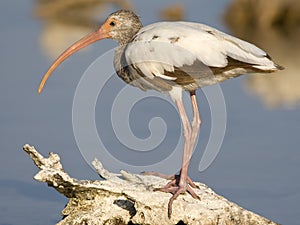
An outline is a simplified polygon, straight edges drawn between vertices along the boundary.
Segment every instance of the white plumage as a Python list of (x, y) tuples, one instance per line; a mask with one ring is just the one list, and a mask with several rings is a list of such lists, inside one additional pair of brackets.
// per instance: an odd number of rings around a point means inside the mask
[(125, 53), (126, 60), (129, 65), (133, 65), (149, 78), (156, 76), (169, 80), (174, 80), (174, 77), (168, 77), (163, 74), (166, 71), (173, 72), (175, 67), (181, 67), (185, 65), (191, 65), (197, 60), (209, 67), (216, 67), (225, 68), (228, 64), (228, 56), (236, 60), (253, 65), (253, 67), (262, 70), (277, 70), (276, 64), (268, 58), (267, 53), (254, 45), (234, 37), (203, 24), (188, 22), (160, 22), (143, 27), (133, 38), (126, 48)]

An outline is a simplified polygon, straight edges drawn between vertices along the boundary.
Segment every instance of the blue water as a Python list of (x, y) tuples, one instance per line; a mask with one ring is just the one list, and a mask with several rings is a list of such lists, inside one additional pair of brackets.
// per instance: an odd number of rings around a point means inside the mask
[[(0, 141), (1, 145), (0, 172), (0, 225), (39, 224), (54, 224), (61, 219), (60, 213), (66, 203), (67, 199), (45, 184), (36, 182), (33, 177), (38, 171), (30, 159), (22, 150), (22, 146), (26, 143), (32, 144), (45, 156), (51, 151), (57, 152), (66, 171), (72, 176), (79, 179), (99, 179), (85, 158), (86, 154), (77, 146), (72, 127), (72, 105), (77, 85), (87, 67), (100, 55), (116, 46), (112, 40), (105, 40), (72, 57), (61, 66), (49, 80), (42, 95), (37, 95), (37, 87), (44, 72), (53, 60), (42, 46), (41, 36), (48, 23), (31, 15), (36, 2), (28, 0), (19, 1), (1, 0), (0, 5), (0, 59), (0, 98), (1, 107), (0, 116)], [(201, 172), (197, 169), (209, 137), (211, 121), (209, 105), (201, 90), (197, 92), (202, 121), (202, 125), (198, 144), (191, 162), (190, 175), (194, 180), (203, 182), (220, 194), (241, 206), (282, 224), (298, 224), (300, 220), (299, 194), (300, 184), (299, 177), (300, 163), (299, 142), (300, 126), (299, 121), (300, 109), (299, 104), (289, 108), (281, 107), (270, 109), (254, 94), (249, 93), (245, 87), (246, 78), (242, 77), (223, 83), (221, 86), (225, 99), (227, 114), (227, 127), (221, 150), (209, 168)], [(165, 99), (142, 100), (140, 104), (133, 108), (130, 123), (133, 133), (141, 139), (149, 136), (148, 122), (155, 116), (163, 118), (168, 128), (165, 141), (160, 148), (144, 153), (127, 148), (117, 140), (110, 123), (110, 111), (114, 95), (125, 85), (116, 77), (112, 77), (97, 100), (96, 111), (96, 119), (97, 129), (106, 147), (110, 149), (113, 156), (130, 165), (148, 165), (162, 160), (171, 153), (180, 135), (180, 121), (174, 108)], [(203, 22), (223, 30), (227, 30), (220, 18), (229, 1), (225, 0), (210, 1), (206, 0), (199, 1), (190, 0), (188, 1), (177, 1), (185, 5), (187, 20)], [(160, 20), (157, 16), (160, 9), (174, 1), (135, 1), (133, 4), (145, 25)], [(99, 18), (103, 18), (118, 7), (109, 6)], [(105, 166), (114, 171), (121, 169), (115, 164), (110, 167), (109, 162), (104, 162)], [(111, 67), (107, 61), (102, 72)], [(180, 156), (174, 163), (180, 165)], [(53, 43), (56, 40), (53, 34)]]

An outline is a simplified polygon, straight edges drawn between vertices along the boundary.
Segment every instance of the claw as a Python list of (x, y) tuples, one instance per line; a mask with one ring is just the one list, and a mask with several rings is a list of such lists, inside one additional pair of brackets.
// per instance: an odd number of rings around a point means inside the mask
[(168, 203), (168, 217), (170, 220), (172, 212), (172, 207), (174, 200), (176, 200), (179, 195), (187, 192), (195, 199), (200, 200), (200, 197), (196, 194), (192, 188), (196, 188), (198, 189), (200, 188), (196, 185), (194, 183), (188, 176), (186, 179), (186, 184), (183, 186), (179, 186), (179, 183), (180, 175), (166, 175), (161, 173), (153, 172), (144, 172), (141, 174), (145, 175), (149, 175), (156, 176), (169, 180), (171, 180), (163, 187), (154, 189), (154, 191), (160, 191), (173, 194)]

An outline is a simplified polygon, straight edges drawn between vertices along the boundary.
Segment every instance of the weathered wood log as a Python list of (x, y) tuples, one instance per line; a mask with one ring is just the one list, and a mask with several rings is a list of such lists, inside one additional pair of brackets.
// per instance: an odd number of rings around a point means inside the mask
[(196, 193), (202, 200), (195, 200), (189, 195), (182, 195), (177, 198), (173, 205), (173, 213), (170, 220), (167, 215), (167, 206), (170, 194), (153, 190), (166, 184), (167, 180), (158, 177), (133, 174), (123, 171), (119, 174), (112, 173), (104, 169), (101, 163), (96, 159), (92, 162), (98, 174), (105, 180), (78, 180), (69, 176), (64, 170), (61, 164), (59, 155), (50, 152), (48, 158), (44, 158), (34, 147), (27, 144), (23, 148), (40, 170), (34, 177), (36, 180), (47, 183), (69, 199), (68, 204), (62, 212), (63, 218), (57, 225), (69, 225), (88, 224), (97, 225), (136, 224), (144, 225), (149, 224), (153, 225), (184, 224), (195, 225), (193, 224), (205, 225), (224, 224), (228, 225), (232, 224), (249, 225), (277, 224), (258, 215), (246, 210), (218, 195), (203, 183), (195, 183), (199, 188), (195, 190)]

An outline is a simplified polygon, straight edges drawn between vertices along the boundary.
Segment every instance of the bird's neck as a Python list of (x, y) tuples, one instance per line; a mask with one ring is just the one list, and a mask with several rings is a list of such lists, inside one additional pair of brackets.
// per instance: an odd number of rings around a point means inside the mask
[(122, 46), (128, 44), (132, 39), (138, 32), (142, 27), (142, 26), (141, 22), (140, 24), (137, 24), (130, 29), (122, 30), (124, 31), (120, 32), (120, 36), (119, 34), (115, 39), (118, 43), (118, 44)]

